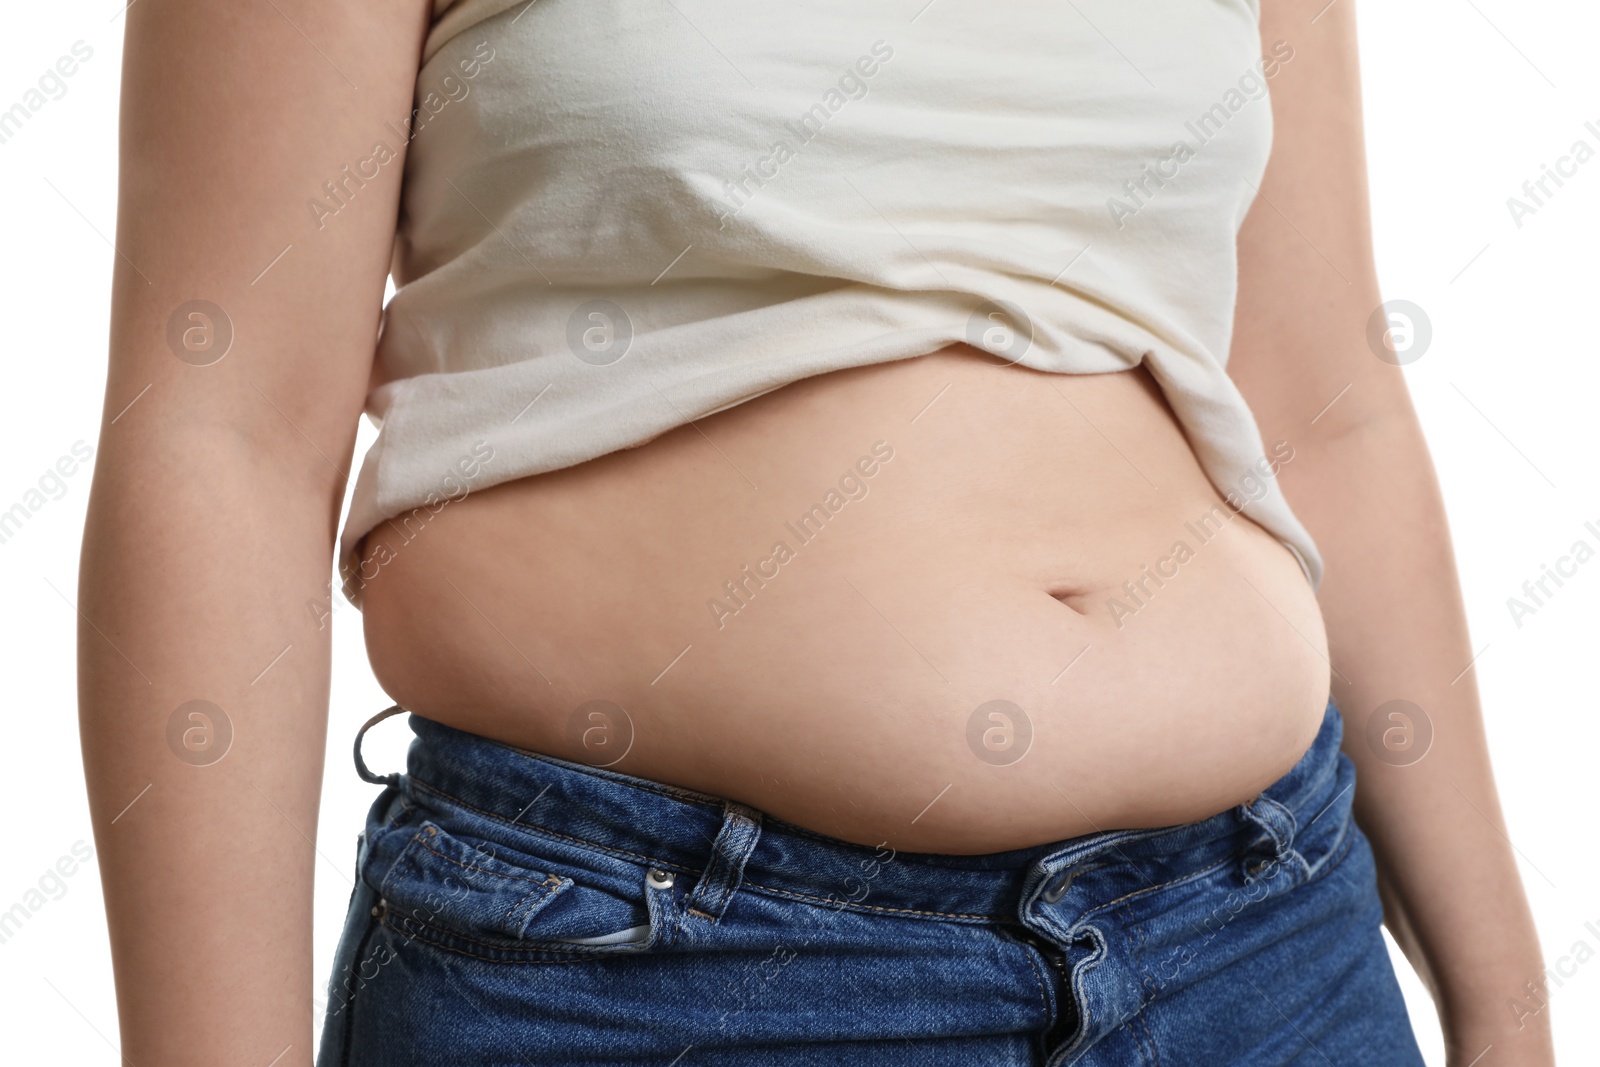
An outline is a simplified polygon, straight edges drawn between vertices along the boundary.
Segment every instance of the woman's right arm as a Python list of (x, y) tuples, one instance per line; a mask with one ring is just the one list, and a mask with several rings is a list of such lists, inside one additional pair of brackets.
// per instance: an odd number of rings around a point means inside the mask
[(107, 908), (125, 1060), (140, 1065), (309, 1064), (312, 1051), (312, 880), (329, 682), (329, 586), (335, 532), (371, 363), (395, 223), (407, 127), (429, 0), (275, 0), (247, 4), (146, 0), (128, 7), (122, 90), (118, 219), (108, 382), (78, 585), (80, 734)]

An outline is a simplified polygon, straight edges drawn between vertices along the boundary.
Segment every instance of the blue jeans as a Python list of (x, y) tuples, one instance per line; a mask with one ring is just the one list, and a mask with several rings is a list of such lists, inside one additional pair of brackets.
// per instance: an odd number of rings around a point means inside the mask
[(1153, 830), (1113, 830), (1017, 851), (971, 856), (898, 853), (828, 838), (719, 798), (514, 749), (413, 715), (407, 774), (376, 778), (357, 760), (364, 777), (385, 783), (359, 841), (356, 882), (330, 988), (318, 1066), (488, 1065), (915, 1065), (1408, 1065), (1422, 1063), (1381, 935), (1372, 851), (1350, 816), (1355, 769), (1340, 751), (1341, 717), (1331, 701), (1319, 736), (1293, 769), (1251, 802), (1198, 823)]

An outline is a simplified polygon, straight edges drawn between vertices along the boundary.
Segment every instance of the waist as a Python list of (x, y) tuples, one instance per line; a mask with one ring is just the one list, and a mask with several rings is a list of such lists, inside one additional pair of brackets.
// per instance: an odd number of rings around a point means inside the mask
[[(740, 888), (855, 911), (959, 922), (1016, 922), (1038, 897), (1056, 905), (1071, 884), (1078, 890), (1067, 902), (1085, 910), (1235, 857), (1255, 854), (1258, 863), (1312, 864), (1339, 843), (1310, 836), (1324, 813), (1341, 801), (1347, 806), (1355, 772), (1340, 752), (1341, 714), (1330, 699), (1312, 742), (1288, 771), (1246, 802), (1203, 820), (1174, 826), (1099, 831), (1018, 849), (978, 854), (922, 854), (832, 838), (717, 796), (517, 749), (414, 715), (409, 720), (416, 736), (400, 786), (408, 800), (453, 835), (515, 847), (523, 835), (609, 857), (614, 862), (696, 880), (723, 873), (714, 869), (717, 856), (736, 856)], [(1341, 835), (1337, 812), (1323, 829)]]
[(976, 853), (1052, 840), (1100, 827), (1150, 827), (1197, 819), (1239, 803), (1284, 773), (1312, 736), (1328, 695), (1326, 649), (1316, 600), (1291, 552), (1227, 503), (1205, 476), (1154, 383), (1143, 371), (1064, 376), (1006, 365), (954, 348), (925, 357), (810, 378), (629, 449), (578, 466), (497, 486), (448, 505), (419, 532), (381, 528), (374, 548), (387, 559), (363, 593), (368, 651), (383, 687), (408, 710), (513, 745), (733, 799), (837, 838), (933, 852)]

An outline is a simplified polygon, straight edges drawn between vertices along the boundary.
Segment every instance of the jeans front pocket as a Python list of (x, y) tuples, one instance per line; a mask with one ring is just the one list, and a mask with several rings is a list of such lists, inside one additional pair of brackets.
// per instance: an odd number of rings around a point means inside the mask
[(437, 822), (419, 810), (413, 819), (391, 828), (376, 842), (368, 876), (377, 891), (379, 920), (404, 938), (462, 954), (499, 962), (551, 960), (642, 951), (658, 944), (665, 926), (664, 914), (648, 897), (646, 868), (568, 845), (558, 846), (478, 820), (467, 822), (436, 812)]
[(572, 881), (550, 873), (511, 864), (497, 857), (495, 848), (459, 840), (426, 819), (412, 830), (404, 850), (378, 887), (392, 922), (418, 921), (424, 924), (444, 923), (465, 930), (519, 941), (532, 919), (559, 894), (572, 886)]

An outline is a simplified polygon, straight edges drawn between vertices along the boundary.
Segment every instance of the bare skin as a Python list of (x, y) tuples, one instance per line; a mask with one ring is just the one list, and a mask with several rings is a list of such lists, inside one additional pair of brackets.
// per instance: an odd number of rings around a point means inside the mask
[[(1369, 245), (1352, 5), (1264, 0), (1263, 40), (1289, 39), (1298, 54), (1272, 85), (1277, 142), (1259, 201), (1241, 233), (1241, 293), (1231, 370), (1272, 441), (1295, 449), (1279, 475), (1328, 562), (1319, 606), (1284, 548), (1240, 517), (1119, 629), (1098, 601), (1167, 552), (1174, 529), (1216, 501), (1142, 372), (1056, 380), (955, 352), (798, 384), (617, 456), (452, 503), (365, 591), (376, 668), (387, 687), (470, 729), (558, 752), (573, 704), (599, 696), (628, 707), (637, 735), (624, 769), (756, 799), (779, 815), (864, 841), (901, 832), (906, 847), (988, 850), (1109, 825), (1205, 816), (1269, 782), (1309, 741), (1331, 669), (1359, 773), (1358, 816), (1377, 850), (1389, 926), (1436, 994), (1456, 1067), (1494, 1046), (1488, 1064), (1549, 1064), (1548, 1008), (1518, 1029), (1504, 1007), (1543, 967), (1497, 805), (1471, 673), (1454, 681), (1471, 657), (1439, 494), (1401, 375), (1366, 349), (1364, 322), (1379, 298)], [(129, 9), (111, 367), (80, 582), (80, 719), (118, 983), (123, 1055), (133, 1063), (310, 1062), (311, 886), (328, 687), (329, 637), (304, 604), (327, 593), (338, 513), (371, 358), (398, 197), (398, 160), (322, 230), (305, 215), (304, 199), (408, 110), (427, 13), (423, 0), (221, 8), (188, 0), (148, 0)], [(879, 439), (896, 450), (827, 529), (717, 630), (704, 602)], [(1425, 761), (1403, 769), (1378, 762), (1362, 742), (1367, 715), (1396, 696), (1425, 706), (1437, 736)], [(209, 368), (176, 360), (162, 338), (173, 309), (197, 297), (223, 305), (236, 328), (235, 350)], [(977, 703), (1012, 699), (1037, 725), (1033, 749), (1010, 768), (983, 763), (966, 747), (964, 723)], [(176, 760), (165, 739), (172, 709), (196, 698), (225, 707), (235, 734), (227, 759), (201, 768)], [(1108, 438), (1160, 488), (1129, 476)], [(760, 488), (731, 476), (707, 436)]]
[[(1261, 193), (1240, 234), (1241, 280), (1230, 369), (1268, 440), (1298, 432), (1297, 458), (1279, 474), (1287, 496), (1321, 548), (1326, 572), (1318, 594), (1329, 637), (1334, 696), (1345, 714), (1345, 750), (1357, 766), (1356, 817), (1375, 848), (1386, 926), (1429, 987), (1440, 1011), (1450, 1067), (1553, 1063), (1549, 1008), (1519, 1020), (1506, 1005), (1544, 971), (1536, 933), (1497, 796), (1471, 663), (1474, 658), (1439, 485), (1400, 369), (1375, 357), (1364, 338), (1368, 319), (1381, 300), (1373, 263), (1353, 4), (1325, 8), (1323, 0), (1262, 3), (1262, 41), (1293, 40), (1298, 55), (1272, 86), (1275, 144)], [(1393, 698), (1414, 701), (1431, 720), (1436, 739), (1425, 758), (1409, 767), (1386, 764), (1365, 739), (1367, 720)]]
[[(566, 757), (734, 798), (819, 832), (905, 851), (986, 852), (1034, 845), (1107, 827), (1158, 826), (1203, 818), (1248, 799), (1293, 765), (1319, 727), (1329, 691), (1325, 642), (1314, 594), (1289, 550), (1227, 505), (1205, 477), (1156, 386), (1143, 371), (1067, 377), (998, 364), (974, 350), (953, 350), (810, 379), (592, 463), (475, 492), (411, 527), (392, 522), (367, 539), (363, 609), (370, 660), (387, 691), (407, 708), (473, 732)], [(968, 718), (996, 698), (1016, 704), (1014, 736), (991, 763), (969, 748)], [(598, 698), (620, 705), (632, 726), (611, 723), (583, 733), (568, 729), (576, 708)], [(800, 518), (842, 480), (858, 498), (804, 527)]]

